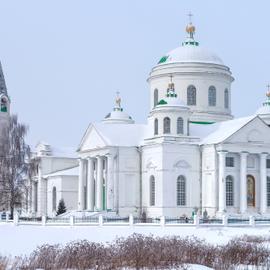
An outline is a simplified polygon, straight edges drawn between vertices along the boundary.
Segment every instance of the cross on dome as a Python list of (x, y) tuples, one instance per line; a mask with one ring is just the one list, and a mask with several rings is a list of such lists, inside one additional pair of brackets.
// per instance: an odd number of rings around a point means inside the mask
[(116, 93), (115, 104), (114, 111), (123, 111), (122, 107), (121, 106), (121, 100), (120, 93), (118, 90)]
[(186, 32), (187, 32), (189, 36), (187, 37), (186, 41), (182, 43), (183, 47), (185, 45), (189, 45), (198, 46), (199, 44), (198, 42), (194, 40), (194, 36), (196, 28), (195, 27), (192, 23), (192, 18), (193, 14), (191, 12), (188, 14), (189, 18), (189, 23), (186, 27)]

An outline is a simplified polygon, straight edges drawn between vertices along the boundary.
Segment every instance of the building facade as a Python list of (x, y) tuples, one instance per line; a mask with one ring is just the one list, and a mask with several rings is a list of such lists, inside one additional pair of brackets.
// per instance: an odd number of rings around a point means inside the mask
[[(187, 37), (181, 46), (165, 54), (153, 68), (148, 79), (150, 90), (150, 110), (146, 124), (137, 124), (124, 110), (121, 104), (121, 98), (117, 96), (113, 110), (99, 123), (91, 123), (82, 138), (77, 151), (79, 165), (77, 179), (74, 175), (74, 184), (77, 180), (77, 204), (72, 203), (71, 209), (87, 212), (108, 212), (125, 217), (131, 213), (138, 216), (144, 212), (151, 217), (165, 216), (172, 217), (186, 215), (190, 216), (193, 212), (206, 210), (211, 217), (226, 213), (233, 215), (270, 214), (270, 92), (267, 92), (267, 100), (257, 112), (248, 117), (233, 119), (231, 108), (231, 85), (234, 79), (230, 70), (217, 55), (201, 47), (194, 37), (196, 28), (191, 23), (186, 27)], [(44, 196), (48, 198), (47, 207), (51, 208), (55, 198), (51, 195), (56, 182), (45, 180), (49, 189)], [(37, 209), (43, 208), (37, 203)], [(70, 166), (62, 169), (70, 170)], [(41, 198), (38, 202), (42, 205)]]

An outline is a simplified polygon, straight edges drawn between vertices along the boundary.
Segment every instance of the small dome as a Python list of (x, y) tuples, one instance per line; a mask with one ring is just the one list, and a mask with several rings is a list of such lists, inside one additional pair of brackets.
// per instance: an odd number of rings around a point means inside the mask
[(178, 98), (176, 92), (175, 94), (174, 83), (170, 82), (172, 83), (169, 83), (166, 96), (162, 99), (160, 100), (156, 106), (156, 108), (169, 107), (177, 107), (180, 109), (189, 110), (189, 107), (182, 101)]
[(130, 124), (134, 123), (134, 120), (126, 113), (122, 111), (112, 111), (112, 112), (105, 116), (103, 122), (110, 123), (125, 123)]
[(134, 122), (134, 120), (128, 114), (124, 112), (122, 107), (121, 106), (121, 99), (119, 95), (119, 92), (117, 92), (117, 95), (115, 101), (115, 107), (114, 107), (112, 112), (106, 115), (103, 121), (103, 122), (108, 123), (115, 123), (120, 124), (118, 123), (129, 124), (133, 124)]
[(160, 60), (158, 64), (179, 62), (180, 63), (209, 63), (213, 64), (224, 65), (222, 60), (215, 54), (206, 49), (202, 48), (199, 46), (195, 45), (195, 41), (185, 41), (190, 43), (194, 42), (194, 46), (192, 44), (179, 47), (167, 53), (165, 57), (164, 55)]

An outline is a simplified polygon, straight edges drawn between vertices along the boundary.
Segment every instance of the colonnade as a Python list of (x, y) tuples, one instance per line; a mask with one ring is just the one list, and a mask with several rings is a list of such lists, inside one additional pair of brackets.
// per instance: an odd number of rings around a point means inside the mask
[(80, 158), (79, 161), (79, 170), (78, 193), (78, 210), (100, 211), (105, 210), (116, 210), (117, 204), (117, 189), (118, 191), (114, 165), (115, 167), (114, 155), (108, 154), (103, 156), (88, 157), (84, 159)]
[[(226, 151), (219, 151), (218, 154), (219, 173), (218, 176), (218, 184), (219, 188), (218, 189), (219, 193), (218, 206), (218, 211), (221, 213), (226, 210), (226, 177), (228, 173), (226, 171), (226, 155), (229, 153)], [(240, 158), (240, 180), (239, 205), (240, 213), (242, 214), (246, 212), (248, 207), (247, 202), (247, 178), (248, 174), (247, 165), (247, 158), (249, 154), (248, 152), (239, 152)], [(265, 213), (267, 209), (267, 176), (266, 161), (268, 154), (264, 152), (259, 154), (260, 163), (259, 170), (260, 178), (255, 180), (259, 180), (260, 192), (259, 210), (261, 214)]]

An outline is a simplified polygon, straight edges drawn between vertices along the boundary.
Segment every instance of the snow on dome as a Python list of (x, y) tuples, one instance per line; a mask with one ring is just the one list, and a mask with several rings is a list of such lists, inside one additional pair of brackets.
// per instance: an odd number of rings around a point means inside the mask
[(133, 124), (134, 122), (134, 120), (128, 114), (124, 112), (122, 107), (121, 106), (121, 99), (119, 95), (119, 93), (118, 91), (116, 97), (115, 101), (115, 105), (112, 112), (106, 115), (103, 121), (103, 122), (110, 123), (118, 123), (129, 124)]
[(189, 107), (182, 101), (178, 98), (177, 99), (177, 94), (175, 93), (174, 84), (172, 81), (171, 83), (169, 83), (166, 96), (158, 102), (156, 108), (162, 108), (166, 106), (173, 107), (178, 107), (182, 109), (189, 110)]
[(164, 55), (160, 60), (158, 64), (164, 64), (177, 62), (182, 63), (209, 63), (213, 64), (224, 65), (222, 60), (215, 54), (206, 49), (199, 46), (191, 45), (184, 45), (186, 46), (181, 46), (167, 53), (165, 57)]
[(270, 115), (270, 106), (263, 106), (259, 108), (256, 113), (258, 115), (267, 115), (265, 114)]

